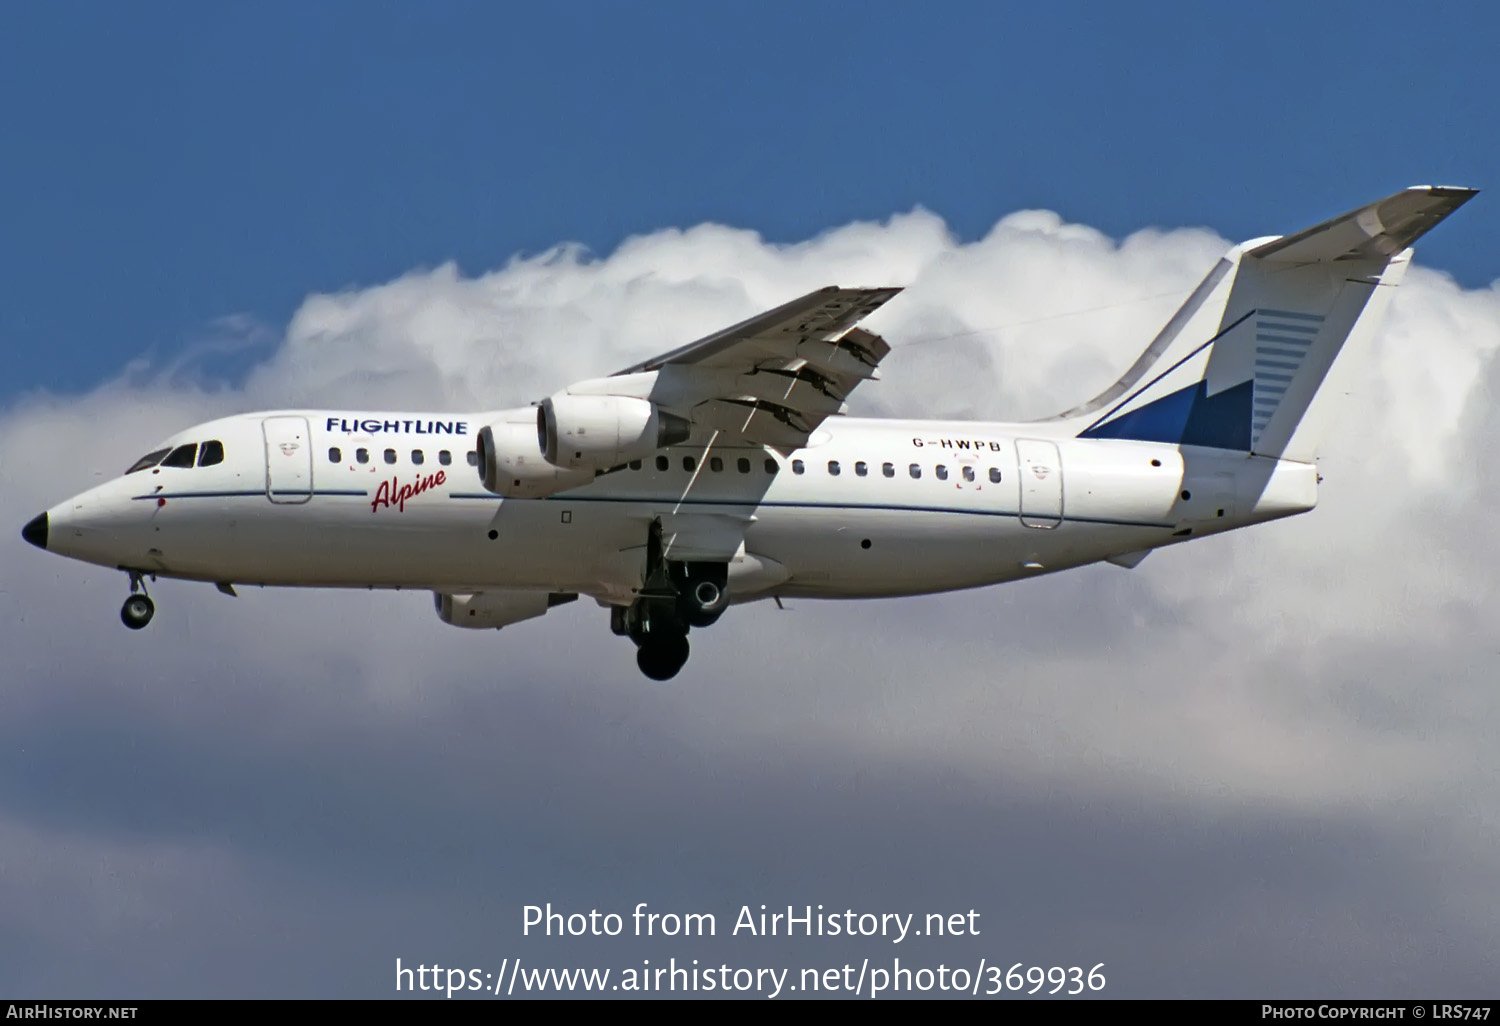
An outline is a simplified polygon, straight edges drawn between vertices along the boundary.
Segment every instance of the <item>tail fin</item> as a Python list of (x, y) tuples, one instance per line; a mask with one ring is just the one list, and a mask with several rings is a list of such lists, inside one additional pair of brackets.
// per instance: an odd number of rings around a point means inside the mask
[(1079, 437), (1132, 439), (1211, 447), (1305, 461), (1314, 459), (1329, 402), (1313, 403), (1345, 344), (1372, 334), (1411, 259), (1410, 244), (1473, 196), (1476, 189), (1416, 186), (1287, 237), (1253, 240), (1233, 248), (1210, 273), (1127, 373), (1101, 396), (1056, 418), (1079, 421)]

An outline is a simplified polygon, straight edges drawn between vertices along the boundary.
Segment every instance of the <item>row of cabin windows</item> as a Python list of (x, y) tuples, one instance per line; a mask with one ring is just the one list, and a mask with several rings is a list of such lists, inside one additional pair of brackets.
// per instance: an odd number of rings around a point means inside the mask
[[(735, 469), (741, 474), (750, 474), (753, 468), (752, 459), (745, 457), (734, 458)], [(707, 460), (707, 468), (714, 473), (724, 472), (726, 465), (723, 457), (713, 456)], [(976, 468), (964, 463), (959, 469), (962, 480), (973, 483), (977, 480)], [(222, 446), (217, 442), (204, 443), (205, 454), (210, 446), (218, 447), (215, 458), (200, 461), (199, 466), (222, 461)], [(354, 451), (354, 462), (367, 465), (371, 459), (370, 449), (361, 447)], [(670, 470), (671, 462), (667, 455), (655, 456), (655, 470), (663, 472)], [(692, 472), (698, 468), (698, 459), (689, 455), (682, 457), (683, 471)], [(423, 450), (413, 449), (410, 455), (412, 465), (423, 466), (427, 457)], [(447, 449), (438, 451), (437, 460), (442, 467), (452, 465), (452, 453)], [(855, 461), (853, 473), (861, 478), (869, 475), (869, 465), (863, 461)], [(843, 470), (839, 460), (829, 460), (826, 468), (830, 476), (840, 476)], [(937, 480), (949, 480), (949, 468), (940, 463), (933, 468)], [(765, 473), (773, 475), (780, 469), (776, 460), (767, 457), (763, 463)], [(341, 463), (344, 455), (339, 447), (332, 447), (327, 451), (330, 462)], [(383, 451), (384, 463), (394, 465), (398, 460), (397, 450), (388, 448)], [(997, 484), (1003, 479), (999, 468), (989, 467), (987, 474), (989, 482)], [(802, 475), (807, 471), (803, 460), (794, 458), (791, 462), (793, 474)], [(891, 462), (881, 464), (881, 474), (887, 478), (894, 478), (897, 470)], [(921, 464), (909, 464), (908, 472), (911, 479), (920, 479), (923, 473)], [(192, 465), (190, 452), (186, 464), (174, 464), (170, 460), (191, 446), (185, 446), (173, 451), (164, 465)], [(167, 449), (144, 458), (131, 472), (154, 464), (145, 461), (159, 458)], [(468, 464), (474, 468), (478, 465), (477, 453), (469, 450), (466, 454)], [(628, 462), (629, 469), (636, 471), (643, 469), (643, 461), (638, 459)]]
[[(354, 450), (353, 459), (355, 463), (364, 464), (371, 462), (371, 451), (367, 448), (361, 447)], [(425, 464), (426, 455), (424, 450), (415, 449), (410, 452), (410, 460), (413, 465), (420, 466)], [(453, 458), (451, 451), (444, 449), (437, 452), (437, 462), (444, 467), (452, 464)], [(383, 451), (383, 459), (386, 464), (395, 465), (398, 461), (398, 452), (393, 448), (388, 448)], [(328, 454), (329, 461), (336, 464), (343, 462), (343, 453), (339, 447), (330, 447)], [(478, 467), (478, 457), (476, 452), (470, 450), (466, 455), (468, 464), (472, 467)]]
[[(963, 480), (971, 483), (977, 480), (976, 467), (963, 463), (958, 469)], [(949, 480), (949, 467), (938, 463), (933, 469), (937, 480)], [(843, 470), (839, 460), (829, 460), (827, 466), (829, 476), (840, 476)], [(861, 460), (854, 463), (855, 476), (864, 477), (869, 475), (869, 465)], [(892, 463), (886, 462), (881, 465), (881, 474), (887, 478), (895, 478), (897, 469)], [(913, 479), (920, 479), (923, 474), (922, 464), (913, 463), (908, 466), (909, 476)], [(991, 466), (988, 470), (988, 481), (997, 484), (1002, 480), (1001, 470)], [(795, 459), (792, 463), (793, 474), (802, 475), (807, 471), (803, 460)]]
[[(735, 469), (741, 474), (750, 474), (753, 468), (752, 459), (745, 457), (734, 458)], [(722, 472), (726, 469), (725, 459), (713, 455), (707, 462), (707, 468), (714, 473)], [(683, 456), (682, 461), (683, 471), (692, 472), (698, 468), (698, 459), (692, 456)], [(657, 455), (655, 459), (655, 466), (658, 471), (664, 472), (670, 469), (670, 458), (664, 455)], [(775, 459), (765, 458), (763, 464), (765, 473), (773, 475), (778, 472), (779, 467)], [(642, 460), (637, 459), (629, 462), (628, 466), (632, 470), (641, 470), (643, 465)]]
[[(978, 480), (975, 466), (964, 464), (958, 468), (963, 481), (972, 483)], [(723, 458), (714, 456), (706, 462), (710, 472), (723, 472), (726, 466)], [(736, 469), (742, 474), (750, 474), (753, 462), (744, 456), (735, 460)], [(656, 470), (665, 472), (670, 469), (671, 463), (669, 457), (659, 454), (655, 459)], [(863, 461), (855, 461), (854, 474), (862, 478), (869, 475), (870, 465)], [(699, 466), (694, 456), (682, 456), (683, 471), (692, 472)], [(843, 470), (839, 460), (829, 460), (827, 466), (829, 476), (840, 476)], [(996, 485), (1003, 479), (1000, 469), (991, 466), (987, 471), (988, 480)], [(888, 462), (881, 464), (881, 472), (885, 478), (894, 478), (897, 472), (894, 464)], [(933, 469), (938, 480), (949, 480), (949, 467), (939, 464)], [(800, 476), (806, 472), (805, 461), (795, 458), (791, 463), (793, 473)], [(766, 458), (764, 462), (765, 473), (775, 475), (780, 467), (774, 459)], [(912, 479), (921, 479), (923, 472), (921, 464), (909, 464), (908, 473)], [(627, 466), (632, 470), (641, 470), (643, 465), (642, 460), (632, 460)]]
[(130, 466), (126, 474), (134, 473), (157, 466), (181, 468), (206, 467), (222, 463), (224, 459), (224, 448), (221, 441), (211, 440), (203, 443), (190, 443), (171, 448), (163, 448), (147, 454)]

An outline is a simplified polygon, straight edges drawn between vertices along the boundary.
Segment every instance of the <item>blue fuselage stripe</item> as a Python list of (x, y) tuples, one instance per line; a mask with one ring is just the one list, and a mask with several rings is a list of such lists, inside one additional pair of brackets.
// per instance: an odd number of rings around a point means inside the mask
[[(204, 491), (184, 492), (163, 492), (152, 494), (132, 496), (133, 501), (159, 499), (208, 498), (244, 497), (264, 497), (269, 493), (264, 489), (251, 490)], [(285, 490), (277, 489), (269, 494), (285, 495), (340, 496), (367, 497), (369, 493), (365, 491), (339, 490)]]
[[(678, 496), (578, 496), (560, 495), (541, 500), (520, 500), (571, 503), (661, 504), (677, 506), (708, 506), (756, 508), (820, 509), (956, 514), (988, 517), (1056, 519), (1046, 512), (1022, 513), (1018, 511), (896, 504), (737, 500), (731, 499), (684, 499)], [(1072, 522), (1161, 529), (1172, 528), (1172, 524), (1111, 518), (1065, 515), (1063, 519)], [(166, 493), (133, 497), (138, 500), (171, 498), (264, 497), (265, 491)], [(480, 500), (501, 503), (503, 497), (486, 493), (451, 493), (448, 498), (454, 500)], [(316, 491), (315, 496), (343, 496), (366, 497), (368, 492), (334, 492)]]

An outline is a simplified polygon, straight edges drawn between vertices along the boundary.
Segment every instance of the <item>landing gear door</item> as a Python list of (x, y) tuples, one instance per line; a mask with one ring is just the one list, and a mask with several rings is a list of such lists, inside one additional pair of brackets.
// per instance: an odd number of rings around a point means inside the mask
[(267, 469), (267, 495), (271, 502), (283, 504), (308, 502), (312, 493), (312, 457), (310, 433), (306, 418), (298, 416), (275, 416), (263, 420)]
[(1063, 516), (1063, 478), (1060, 454), (1055, 442), (1025, 439), (1016, 441), (1016, 447), (1020, 485), (1020, 505), (1021, 523), (1026, 527), (1049, 529), (1059, 525)]

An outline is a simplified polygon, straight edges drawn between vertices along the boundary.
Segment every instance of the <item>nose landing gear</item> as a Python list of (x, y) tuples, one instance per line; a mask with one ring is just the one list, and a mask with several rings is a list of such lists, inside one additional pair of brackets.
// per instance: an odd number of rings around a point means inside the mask
[(129, 571), (131, 595), (125, 600), (119, 616), (126, 627), (135, 630), (143, 629), (153, 618), (155, 610), (154, 604), (145, 591), (144, 577), (140, 572)]
[(142, 594), (131, 596), (125, 600), (120, 613), (121, 619), (125, 626), (135, 631), (145, 627), (153, 618), (155, 609), (154, 604), (148, 596)]

